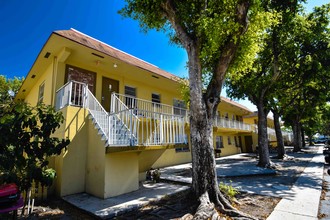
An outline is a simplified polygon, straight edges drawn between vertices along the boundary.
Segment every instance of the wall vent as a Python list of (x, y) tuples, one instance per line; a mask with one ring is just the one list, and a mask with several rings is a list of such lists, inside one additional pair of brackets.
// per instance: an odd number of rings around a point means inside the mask
[(92, 53), (92, 55), (96, 56), (103, 59), (105, 57), (100, 55), (99, 54), (93, 53)]
[(48, 57), (52, 54), (50, 52), (46, 52), (46, 55), (45, 53), (44, 58), (50, 58)]

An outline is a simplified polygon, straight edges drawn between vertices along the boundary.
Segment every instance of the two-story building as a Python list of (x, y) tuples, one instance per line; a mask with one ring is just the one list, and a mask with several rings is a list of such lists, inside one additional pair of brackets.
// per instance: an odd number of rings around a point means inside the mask
[[(107, 198), (133, 191), (138, 189), (140, 181), (145, 180), (145, 174), (148, 169), (190, 162), (191, 158), (189, 139), (189, 111), (182, 100), (180, 90), (180, 84), (177, 77), (153, 65), (99, 41), (78, 31), (73, 29), (53, 32), (50, 36), (37, 57), (16, 97), (17, 100), (22, 100), (36, 106), (39, 102), (54, 106), (57, 110), (62, 112), (65, 119), (64, 123), (55, 135), (60, 138), (69, 138), (71, 142), (67, 149), (59, 156), (50, 159), (50, 164), (57, 172), (55, 188), (57, 194), (63, 196), (81, 192), (85, 192), (101, 198)], [(218, 115), (214, 123), (214, 147), (217, 156), (224, 156), (252, 150), (254, 129), (251, 124), (243, 123), (243, 117), (253, 113), (244, 106), (223, 97), (218, 109)]]

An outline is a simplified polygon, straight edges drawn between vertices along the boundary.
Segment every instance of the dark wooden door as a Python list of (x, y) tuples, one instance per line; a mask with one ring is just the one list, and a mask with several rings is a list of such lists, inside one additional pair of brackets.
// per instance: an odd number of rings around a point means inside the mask
[(253, 152), (253, 148), (252, 147), (253, 143), (252, 136), (245, 136), (245, 144), (246, 150), (248, 153), (252, 153)]
[(110, 111), (111, 97), (111, 93), (113, 92), (118, 93), (119, 91), (119, 81), (105, 77), (103, 77), (102, 80), (102, 98), (101, 103), (104, 109), (108, 112)]

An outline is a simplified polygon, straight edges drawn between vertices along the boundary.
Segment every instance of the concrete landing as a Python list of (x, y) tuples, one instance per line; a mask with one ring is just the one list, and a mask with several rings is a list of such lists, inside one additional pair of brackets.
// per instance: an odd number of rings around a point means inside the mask
[(174, 194), (188, 189), (190, 187), (186, 186), (178, 185), (166, 183), (145, 183), (141, 184), (139, 190), (129, 193), (115, 197), (107, 199), (100, 199), (85, 193), (76, 194), (63, 197), (64, 200), (83, 210), (92, 214), (102, 219), (110, 219), (127, 212), (135, 210), (150, 203), (150, 202), (159, 200), (165, 196)]

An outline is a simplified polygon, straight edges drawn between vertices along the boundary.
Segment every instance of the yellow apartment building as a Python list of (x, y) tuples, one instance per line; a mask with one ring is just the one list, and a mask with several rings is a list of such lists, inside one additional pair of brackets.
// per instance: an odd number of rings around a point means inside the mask
[[(65, 121), (55, 135), (60, 138), (69, 138), (71, 142), (67, 149), (59, 156), (50, 159), (50, 164), (57, 172), (55, 191), (57, 195), (62, 196), (78, 193), (85, 192), (100, 198), (107, 198), (137, 190), (139, 186), (139, 181), (144, 181), (146, 170), (172, 165), (186, 163), (191, 161), (191, 156), (189, 140), (189, 113), (180, 95), (180, 85), (177, 77), (153, 65), (99, 41), (76, 30), (72, 29), (52, 32), (32, 66), (16, 97), (17, 100), (23, 100), (35, 106), (40, 102), (53, 106), (64, 115)], [(241, 105), (223, 97), (218, 109), (218, 114), (214, 123), (214, 145), (216, 156), (222, 156), (236, 154), (242, 152), (251, 152), (256, 144), (254, 123), (244, 122), (253, 112)]]

